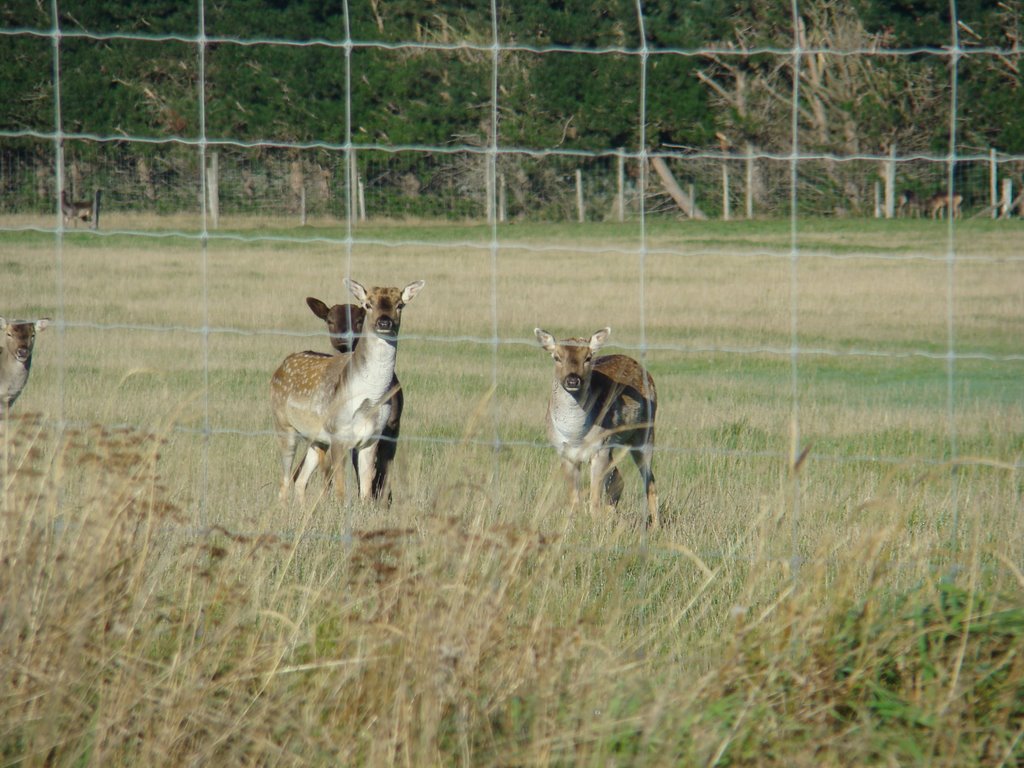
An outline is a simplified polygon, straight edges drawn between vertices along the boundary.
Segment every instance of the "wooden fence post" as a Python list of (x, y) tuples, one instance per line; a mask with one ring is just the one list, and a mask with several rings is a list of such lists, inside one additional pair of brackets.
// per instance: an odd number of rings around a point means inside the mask
[(347, 152), (348, 155), (347, 170), (348, 209), (346, 213), (350, 225), (354, 224), (357, 219), (359, 206), (358, 195), (359, 176), (358, 175), (356, 151), (351, 145)]
[(495, 221), (495, 199), (494, 180), (491, 174), (491, 169), (490, 158), (485, 156), (485, 206), (486, 224), (493, 224)]
[(896, 146), (891, 144), (889, 152), (889, 157), (884, 166), (885, 195), (884, 200), (884, 215), (886, 219), (892, 219), (895, 215), (895, 200), (896, 194), (895, 190), (896, 168)]
[(754, 172), (754, 157), (753, 146), (749, 141), (746, 146), (746, 183), (745, 196), (746, 218), (753, 219), (753, 194)]
[(620, 223), (624, 222), (625, 188), (625, 157), (620, 153), (617, 157), (617, 218)]
[(210, 153), (210, 161), (207, 179), (208, 204), (210, 217), (213, 228), (217, 229), (219, 225), (219, 159), (218, 152), (215, 151)]
[(728, 160), (723, 157), (722, 164), (722, 217), (724, 221), (729, 221), (731, 217), (730, 198), (730, 186)]
[(101, 205), (101, 189), (96, 189), (94, 193), (92, 212), (92, 218), (91, 229), (98, 230)]
[(498, 174), (498, 223), (505, 223), (507, 216), (507, 195), (506, 184), (504, 174)]
[(997, 153), (994, 148), (990, 148), (989, 168), (990, 204), (992, 211), (992, 218), (995, 219), (1000, 215), (1000, 209), (998, 195), (998, 166)]
[(580, 223), (585, 223), (585, 212), (583, 191), (582, 178), (582, 172), (578, 167), (575, 172), (576, 197), (578, 221)]

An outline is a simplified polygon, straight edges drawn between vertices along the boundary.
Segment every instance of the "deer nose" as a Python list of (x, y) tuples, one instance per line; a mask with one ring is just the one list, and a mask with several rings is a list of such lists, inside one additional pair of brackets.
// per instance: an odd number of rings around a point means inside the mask
[(580, 389), (582, 383), (580, 376), (573, 374), (568, 374), (563, 381), (563, 386), (570, 391), (574, 391)]
[(394, 327), (394, 322), (392, 318), (385, 316), (376, 319), (375, 327), (378, 331), (385, 332), (391, 332)]

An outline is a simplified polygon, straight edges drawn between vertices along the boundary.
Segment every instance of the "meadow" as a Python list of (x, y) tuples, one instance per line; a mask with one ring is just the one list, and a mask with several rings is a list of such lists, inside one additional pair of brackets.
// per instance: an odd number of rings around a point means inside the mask
[[(1024, 477), (1024, 233), (1018, 221), (800, 221), (795, 233), (787, 221), (486, 226), (374, 221), (348, 233), (335, 223), (226, 220), (203, 241), (192, 220), (109, 218), (100, 233), (11, 230), (0, 233), (0, 315), (57, 319), (38, 339), (32, 376), (4, 431), (0, 550), (0, 765), (274, 764), (279, 765), (1013, 765), (1024, 759)], [(306, 307), (305, 296), (341, 303), (347, 273), (366, 285), (428, 284), (404, 312), (397, 368), (407, 397), (390, 507), (353, 501), (350, 471), (347, 502), (321, 497), (304, 507), (278, 504), (279, 460), (270, 425), (268, 387), (273, 368), (291, 351), (329, 348), (322, 324)], [(626, 495), (615, 514), (568, 513), (568, 495), (543, 426), (552, 363), (532, 335), (537, 325), (561, 337), (586, 334), (610, 324), (610, 350), (643, 358), (658, 386), (656, 474), (663, 527), (645, 530), (638, 473), (625, 466)]]

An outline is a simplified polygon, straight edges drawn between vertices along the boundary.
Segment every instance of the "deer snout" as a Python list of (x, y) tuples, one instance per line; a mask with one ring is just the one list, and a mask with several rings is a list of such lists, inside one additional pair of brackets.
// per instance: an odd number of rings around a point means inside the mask
[(20, 362), (25, 362), (29, 358), (30, 354), (30, 349), (27, 347), (18, 347), (15, 352), (16, 359)]
[(393, 319), (387, 316), (378, 317), (375, 323), (375, 330), (381, 333), (392, 333), (395, 329), (395, 324)]
[(582, 386), (582, 379), (578, 374), (572, 373), (565, 376), (563, 380), (563, 388), (570, 392), (575, 392), (580, 390)]

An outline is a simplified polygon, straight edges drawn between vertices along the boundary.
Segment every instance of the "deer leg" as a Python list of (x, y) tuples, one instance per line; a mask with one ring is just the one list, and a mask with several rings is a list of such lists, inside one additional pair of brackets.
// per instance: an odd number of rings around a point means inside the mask
[(652, 443), (647, 443), (639, 449), (631, 450), (631, 454), (643, 480), (647, 504), (648, 518), (647, 523), (650, 528), (660, 528), (660, 520), (658, 510), (658, 501), (655, 480), (652, 468), (654, 447)]
[(281, 449), (281, 460), (283, 471), (283, 477), (279, 492), (279, 501), (283, 503), (287, 501), (291, 485), (293, 481), (292, 466), (296, 450), (297, 434), (290, 430), (281, 430), (279, 426), (279, 441)]
[(579, 464), (569, 459), (562, 459), (563, 472), (570, 492), (571, 511), (575, 511), (579, 505), (580, 500), (581, 469)]
[(590, 476), (590, 507), (592, 513), (596, 513), (600, 508), (602, 495), (608, 498), (610, 507), (615, 505), (621, 492), (621, 475), (616, 467), (612, 466), (612, 448), (602, 448), (595, 453), (591, 460)]
[(317, 468), (319, 464), (319, 449), (315, 444), (311, 443), (308, 447), (295, 482), (297, 495), (300, 504), (305, 502), (305, 491), (310, 477)]
[(334, 484), (335, 496), (339, 501), (343, 501), (345, 497), (345, 474), (346, 456), (351, 450), (346, 448), (336, 441), (332, 441), (330, 447), (331, 477)]
[(373, 490), (376, 468), (376, 459), (379, 443), (376, 441), (358, 451), (358, 462), (357, 475), (359, 490), (359, 495), (362, 500), (374, 499)]

